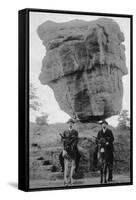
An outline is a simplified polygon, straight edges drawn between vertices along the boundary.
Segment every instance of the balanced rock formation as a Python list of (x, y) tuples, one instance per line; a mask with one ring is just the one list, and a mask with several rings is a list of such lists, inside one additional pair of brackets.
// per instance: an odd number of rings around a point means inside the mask
[(119, 113), (122, 107), (123, 88), (122, 81), (122, 76), (127, 74), (125, 55), (125, 48), (123, 44), (124, 40), (124, 35), (121, 31), (119, 25), (111, 19), (105, 18), (100, 18), (100, 19), (93, 21), (74, 20), (69, 22), (61, 23), (56, 23), (52, 21), (47, 21), (39, 26), (37, 30), (39, 36), (46, 48), (46, 54), (43, 59), (41, 72), (39, 78), (42, 84), (47, 84), (53, 89), (56, 99), (62, 109), (72, 117), (77, 117), (80, 121), (84, 122), (104, 119)]

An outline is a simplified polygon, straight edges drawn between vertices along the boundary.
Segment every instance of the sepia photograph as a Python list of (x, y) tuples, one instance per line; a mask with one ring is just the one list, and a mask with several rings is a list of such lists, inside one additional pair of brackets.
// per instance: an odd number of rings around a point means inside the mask
[(125, 15), (91, 14), (83, 14), (63, 12), (35, 11), (30, 10), (29, 13), (29, 134), (29, 188), (32, 189), (68, 188), (102, 186), (132, 184), (132, 137), (131, 84), (131, 20), (130, 16)]

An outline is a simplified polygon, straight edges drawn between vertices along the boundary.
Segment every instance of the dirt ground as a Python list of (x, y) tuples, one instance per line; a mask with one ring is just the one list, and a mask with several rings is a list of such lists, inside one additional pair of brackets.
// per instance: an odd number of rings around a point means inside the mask
[[(53, 187), (63, 187), (64, 185), (64, 181), (62, 180), (48, 181), (44, 179), (39, 179), (41, 180), (30, 180), (30, 186), (31, 190), (33, 188), (42, 188), (46, 187), (44, 188)], [(74, 184), (75, 186), (86, 185), (93, 185), (100, 184), (100, 178), (98, 177), (92, 177), (88, 178), (84, 178), (75, 180)], [(112, 183), (110, 184), (119, 183), (129, 183), (130, 181), (130, 177), (127, 175), (114, 175), (113, 177), (113, 181), (109, 183)]]
[[(66, 124), (60, 123), (62, 124), (54, 124), (46, 126), (37, 126), (34, 122), (30, 127), (30, 188), (37, 188), (60, 187), (64, 187), (63, 174), (59, 171), (61, 171), (61, 167), (59, 161), (59, 155), (62, 150), (62, 142), (61, 144), (59, 133), (62, 133), (65, 129)], [(75, 179), (74, 186), (87, 185), (93, 185), (100, 184), (100, 179), (99, 172), (97, 173), (92, 172), (93, 160), (93, 154), (95, 147), (95, 143), (92, 141), (94, 140), (93, 135), (95, 137), (100, 129), (99, 124), (93, 123), (87, 124), (79, 124), (77, 128), (76, 128), (79, 132), (79, 140), (78, 147), (81, 154), (81, 158), (79, 168), (80, 176)], [(112, 127), (109, 128), (113, 131), (115, 137), (114, 148), (114, 167), (113, 165), (114, 173), (113, 182), (110, 184), (123, 183), (130, 183), (130, 178), (129, 174), (130, 170), (130, 130), (128, 129), (122, 130)], [(53, 167), (57, 169), (52, 171)]]

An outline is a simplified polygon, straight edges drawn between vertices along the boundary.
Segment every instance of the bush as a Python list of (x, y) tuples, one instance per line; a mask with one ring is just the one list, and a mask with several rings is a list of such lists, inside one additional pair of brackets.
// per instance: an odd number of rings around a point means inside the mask
[(47, 121), (48, 115), (46, 114), (43, 115), (38, 117), (36, 117), (36, 121), (37, 125), (42, 125), (40, 126), (47, 125), (48, 125)]
[(118, 121), (118, 128), (123, 129), (129, 128), (130, 126), (130, 118), (128, 112), (128, 110), (122, 110), (119, 116)]

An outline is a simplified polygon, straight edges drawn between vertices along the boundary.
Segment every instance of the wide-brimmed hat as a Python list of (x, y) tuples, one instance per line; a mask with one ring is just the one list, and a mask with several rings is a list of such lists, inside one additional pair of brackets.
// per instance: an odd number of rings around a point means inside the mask
[(75, 121), (75, 120), (71, 118), (71, 119), (68, 120), (67, 123), (73, 123), (74, 125)]
[(108, 126), (108, 122), (105, 120), (104, 120), (100, 122), (101, 126), (103, 124), (107, 124)]

